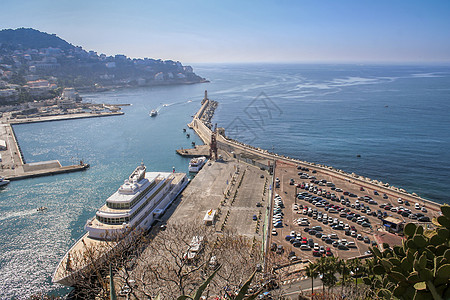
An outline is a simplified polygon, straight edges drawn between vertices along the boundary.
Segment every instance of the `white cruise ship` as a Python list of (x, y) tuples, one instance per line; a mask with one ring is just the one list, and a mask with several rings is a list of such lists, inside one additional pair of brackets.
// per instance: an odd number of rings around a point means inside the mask
[(191, 159), (189, 165), (189, 172), (199, 172), (201, 168), (202, 168), (206, 161), (206, 157), (202, 156), (204, 157), (199, 157)]
[(109, 252), (119, 246), (130, 242), (131, 233), (141, 230), (148, 230), (156, 219), (162, 214), (189, 182), (185, 173), (154, 172), (146, 172), (146, 167), (142, 163), (119, 188), (116, 192), (107, 199), (105, 204), (97, 211), (95, 217), (87, 221), (85, 228), (87, 232), (70, 248), (57, 267), (51, 281), (68, 286), (76, 285), (77, 275), (94, 262), (101, 263), (107, 259)]

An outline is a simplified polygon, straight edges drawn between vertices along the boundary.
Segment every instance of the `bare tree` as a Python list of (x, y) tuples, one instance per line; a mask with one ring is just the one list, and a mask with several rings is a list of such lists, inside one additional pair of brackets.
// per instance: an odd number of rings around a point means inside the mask
[[(123, 240), (119, 239), (107, 243), (87, 244), (82, 250), (72, 254), (70, 261), (78, 266), (86, 265), (83, 271), (75, 273), (77, 283), (75, 295), (81, 298), (109, 299), (108, 266), (112, 266), (116, 290), (120, 291), (122, 287), (126, 286), (126, 293), (133, 299), (150, 299), (160, 294), (163, 298), (174, 299), (181, 295), (192, 294), (215, 269), (218, 265), (222, 266), (204, 293), (210, 295), (220, 295), (227, 291), (231, 293), (237, 291), (253, 272), (258, 264), (262, 263), (261, 243), (256, 240), (241, 236), (232, 231), (226, 230), (220, 233), (215, 232), (213, 227), (201, 225), (171, 224), (165, 230), (153, 235), (146, 235), (141, 232), (133, 232)], [(253, 283), (255, 290), (262, 282), (262, 274), (258, 274)], [(69, 263), (67, 273), (72, 269)], [(104, 254), (103, 258), (99, 259)]]

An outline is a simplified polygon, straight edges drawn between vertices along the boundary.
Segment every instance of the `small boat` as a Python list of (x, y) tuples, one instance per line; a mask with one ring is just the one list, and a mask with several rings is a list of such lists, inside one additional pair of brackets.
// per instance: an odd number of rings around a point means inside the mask
[(153, 109), (152, 111), (151, 109), (150, 116), (153, 117), (157, 116), (158, 112), (157, 111)]
[(42, 206), (37, 209), (38, 212), (42, 212), (47, 210), (47, 207)]
[(0, 187), (9, 184), (10, 180), (5, 179), (3, 176), (0, 176)]
[(194, 145), (195, 147), (195, 142), (194, 141), (191, 143), (193, 147)]
[(206, 161), (206, 157), (203, 156), (203, 157), (194, 158), (190, 160), (189, 167), (189, 172), (198, 172), (202, 168)]
[(186, 130), (187, 129), (183, 128), (183, 132), (186, 132)]
[(190, 134), (188, 132), (186, 135), (187, 138), (190, 138)]

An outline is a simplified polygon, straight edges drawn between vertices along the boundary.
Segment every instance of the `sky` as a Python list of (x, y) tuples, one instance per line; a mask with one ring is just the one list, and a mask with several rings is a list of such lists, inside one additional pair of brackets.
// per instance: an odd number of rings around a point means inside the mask
[(372, 62), (389, 63), (433, 63), (450, 62), (450, 0), (375, 0), (371, 1), (357, 0), (280, 0), (276, 1), (256, 0), (195, 0), (183, 1), (165, 0), (161, 1), (69, 0), (0, 0), (0, 28), (32, 28), (56, 35), (75, 45), (109, 55), (122, 54), (132, 58), (142, 58), (146, 57), (177, 60), (184, 63), (221, 62), (297, 62), (360, 63)]

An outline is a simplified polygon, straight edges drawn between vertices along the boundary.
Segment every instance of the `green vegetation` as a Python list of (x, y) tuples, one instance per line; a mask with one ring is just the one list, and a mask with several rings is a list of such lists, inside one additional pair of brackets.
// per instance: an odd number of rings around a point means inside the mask
[[(328, 294), (332, 287), (338, 284), (342, 285), (341, 294), (344, 294), (344, 288), (348, 283), (350, 273), (354, 278), (354, 284), (352, 290), (357, 292), (351, 296), (356, 299), (411, 299), (415, 300), (426, 299), (442, 300), (450, 298), (450, 205), (443, 205), (441, 209), (442, 215), (432, 220), (436, 228), (427, 230), (422, 226), (411, 223), (407, 224), (404, 229), (405, 238), (400, 246), (391, 247), (384, 243), (382, 252), (376, 247), (371, 247), (374, 257), (366, 260), (354, 259), (346, 261), (332, 257), (323, 257), (308, 265), (306, 269), (306, 275), (313, 279), (321, 275), (323, 287), (328, 287)], [(341, 276), (339, 283), (334, 274), (338, 272)]]
[(433, 299), (437, 300), (446, 299), (450, 299), (450, 289), (449, 285), (450, 275), (450, 206), (446, 205), (441, 207), (442, 215), (432, 221), (437, 227), (432, 230), (426, 230), (421, 226), (410, 223), (405, 226), (404, 233), (406, 237), (401, 246), (395, 246), (392, 248), (386, 244), (382, 252), (376, 248), (371, 249), (375, 256), (372, 261), (372, 267), (370, 270), (370, 275), (364, 279), (365, 284), (371, 286), (374, 295), (384, 299), (398, 298), (399, 299)]
[(11, 29), (5, 29), (0, 31), (0, 44), (4, 44), (5, 47), (10, 46), (16, 49), (19, 44), (21, 49), (29, 49), (27, 48), (37, 49), (50, 47), (64, 49), (71, 49), (76, 48), (64, 40), (60, 38), (53, 34), (52, 35), (30, 28), (20, 28), (15, 30)]

